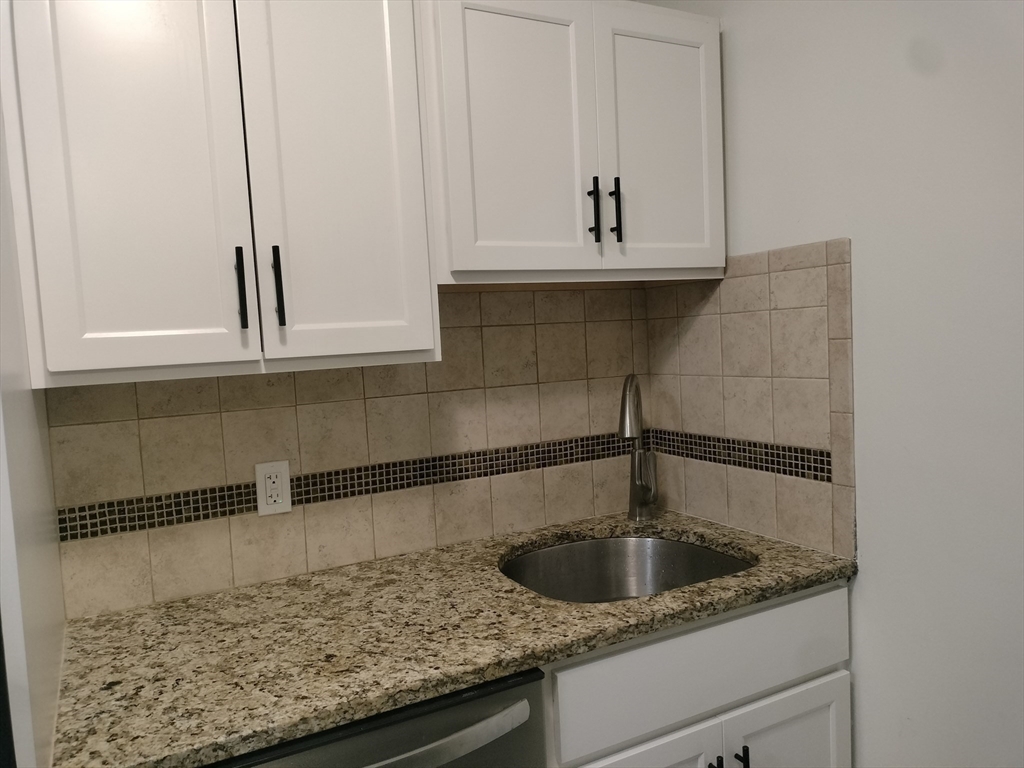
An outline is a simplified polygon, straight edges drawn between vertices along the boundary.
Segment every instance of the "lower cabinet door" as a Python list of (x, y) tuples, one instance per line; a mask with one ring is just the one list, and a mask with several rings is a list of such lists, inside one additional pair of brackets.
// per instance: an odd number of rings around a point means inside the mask
[(677, 731), (587, 764), (582, 768), (706, 768), (709, 764), (714, 765), (718, 755), (722, 754), (723, 733), (721, 720), (716, 718), (685, 729)]
[(798, 686), (720, 716), (723, 730), (725, 765), (730, 766), (739, 764), (734, 755), (741, 755), (744, 747), (748, 749), (750, 765), (760, 768), (848, 768), (851, 764), (850, 680), (848, 672), (842, 671)]

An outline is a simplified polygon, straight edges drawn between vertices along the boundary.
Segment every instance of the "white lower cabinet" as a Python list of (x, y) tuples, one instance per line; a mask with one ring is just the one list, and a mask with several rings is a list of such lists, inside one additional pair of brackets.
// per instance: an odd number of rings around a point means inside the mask
[[(679, 631), (619, 650), (613, 648), (587, 659), (551, 665), (556, 761), (564, 766), (634, 766), (642, 768), (677, 766), (717, 767), (720, 755), (722, 768), (838, 767), (851, 765), (850, 728), (850, 675), (843, 668), (849, 658), (847, 589), (840, 587), (732, 617), (726, 616), (695, 629)], [(744, 747), (750, 756), (744, 764)]]

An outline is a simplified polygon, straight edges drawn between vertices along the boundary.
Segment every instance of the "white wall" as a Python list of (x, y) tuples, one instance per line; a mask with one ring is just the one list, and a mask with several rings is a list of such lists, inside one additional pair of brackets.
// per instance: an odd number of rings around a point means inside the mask
[(16, 259), (13, 217), (3, 121), (0, 117), (0, 608), (17, 760), (20, 767), (50, 766), (63, 644), (64, 616), (55, 508), (53, 497), (44, 399), (42, 392), (30, 390), (27, 352)]
[(1017, 2), (757, 2), (727, 1), (657, 3), (722, 18), (728, 252), (736, 254), (848, 235), (852, 237), (857, 495), (861, 571), (852, 593), (855, 760), (861, 766), (1021, 766), (1024, 762), (1024, 367), (1024, 4)]

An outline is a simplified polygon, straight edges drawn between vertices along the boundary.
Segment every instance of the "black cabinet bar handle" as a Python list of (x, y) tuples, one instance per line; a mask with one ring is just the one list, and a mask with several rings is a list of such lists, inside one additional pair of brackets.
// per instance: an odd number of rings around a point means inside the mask
[(742, 767), (743, 768), (750, 768), (750, 761), (749, 746), (742, 746), (742, 754), (734, 754), (735, 759), (739, 761)]
[(615, 202), (614, 206), (615, 210), (616, 225), (609, 230), (615, 234), (617, 242), (623, 242), (621, 207), (620, 177), (616, 176), (614, 179), (614, 190), (609, 192), (609, 196), (613, 198)]
[(235, 266), (239, 305), (240, 324), (243, 330), (247, 330), (249, 326), (248, 320), (247, 301), (244, 266), (243, 247), (239, 246), (235, 248)]
[(588, 228), (588, 231), (594, 234), (595, 242), (600, 244), (601, 240), (600, 207), (599, 192), (599, 178), (594, 176), (592, 182), (592, 189), (586, 194), (593, 199), (593, 204), (594, 226)]
[(272, 265), (274, 272), (277, 306), (276, 310), (278, 318), (278, 322), (279, 326), (286, 326), (286, 318), (282, 272), (280, 258), (280, 251), (279, 246), (275, 245), (272, 248)]
[(724, 759), (722, 755), (718, 755), (715, 763), (709, 763), (707, 768), (724, 768)]

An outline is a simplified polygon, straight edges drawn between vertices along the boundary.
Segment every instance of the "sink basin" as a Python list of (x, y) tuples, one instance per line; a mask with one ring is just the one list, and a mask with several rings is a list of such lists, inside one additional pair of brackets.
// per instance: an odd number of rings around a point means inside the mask
[(507, 577), (544, 596), (562, 601), (584, 603), (610, 602), (654, 594), (735, 573), (751, 567), (750, 563), (697, 545), (664, 539), (635, 537), (595, 539), (562, 544), (530, 552), (506, 562), (500, 569)]

